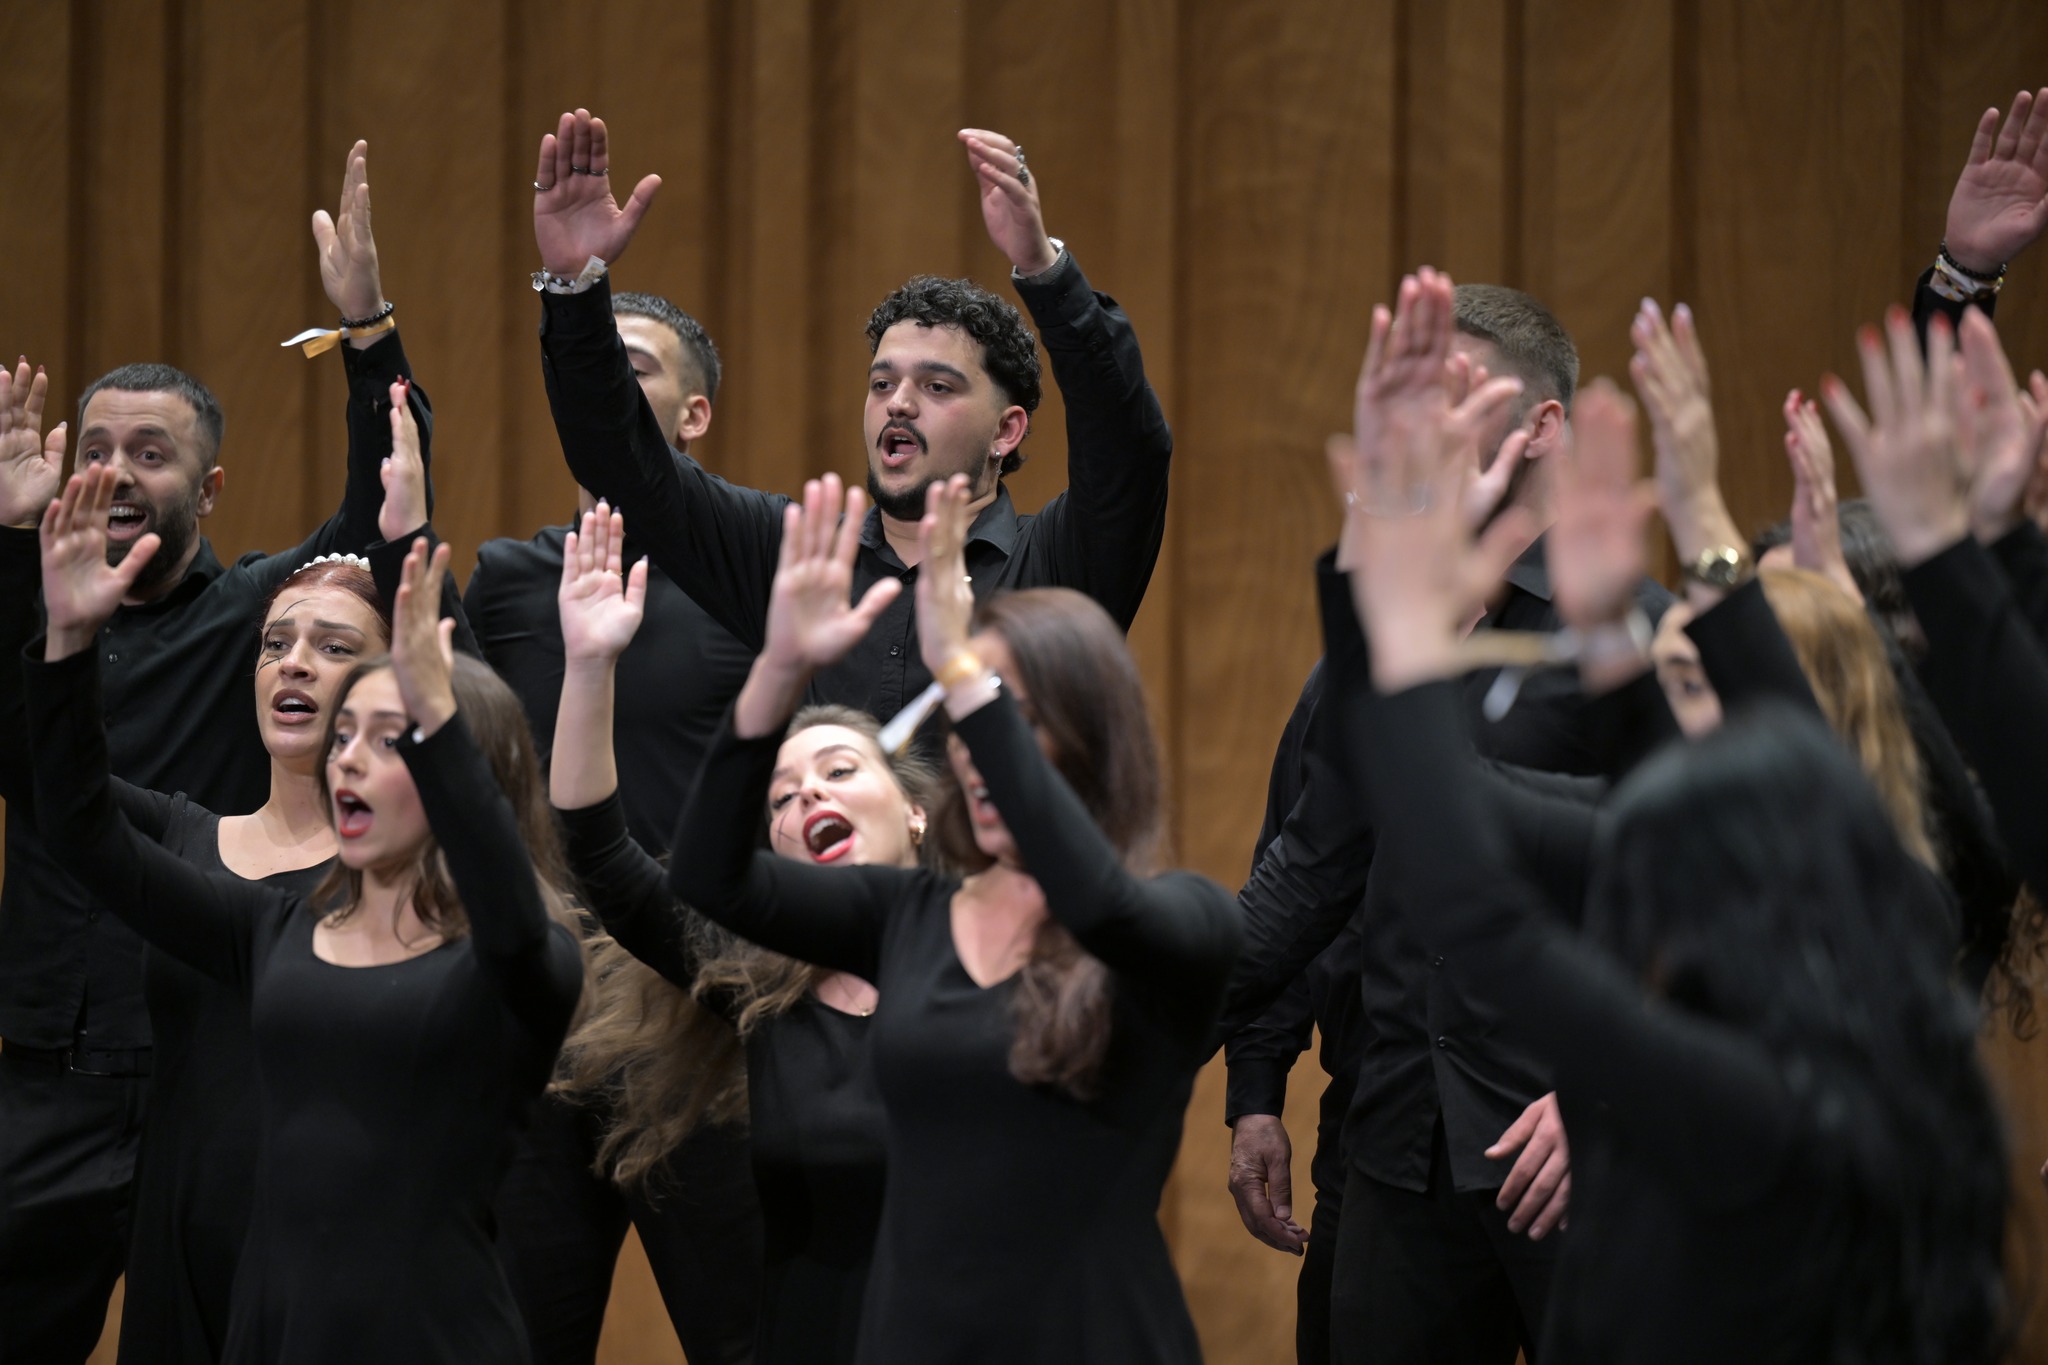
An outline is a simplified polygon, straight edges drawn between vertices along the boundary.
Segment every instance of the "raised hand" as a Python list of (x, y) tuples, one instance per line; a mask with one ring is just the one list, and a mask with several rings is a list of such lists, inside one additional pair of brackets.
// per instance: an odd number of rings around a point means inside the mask
[[(1393, 407), (1393, 420), (1380, 420), (1375, 444), (1339, 437), (1329, 442), (1333, 484), (1347, 511), (1340, 560), (1349, 571), (1354, 603), (1373, 643), (1373, 676), (1381, 690), (1394, 691), (1460, 670), (1458, 642), (1534, 529), (1526, 509), (1511, 507), (1497, 517), (1475, 543), (1461, 501), (1468, 470), (1448, 429), (1449, 414), (1441, 402), (1401, 403)], [(1434, 357), (1435, 389), (1441, 390), (1443, 368), (1441, 355)], [(1427, 352), (1396, 347), (1404, 357)], [(1385, 335), (1376, 314), (1375, 341)], [(1390, 409), (1380, 405), (1375, 416), (1386, 417)]]
[(1019, 274), (1029, 276), (1049, 270), (1058, 260), (1058, 252), (1045, 231), (1037, 177), (1029, 169), (1022, 148), (1006, 135), (982, 129), (963, 129), (957, 135), (967, 150), (970, 166), (976, 175), (984, 222), (992, 242), (1008, 257)]
[(2019, 91), (2002, 126), (1997, 108), (1987, 109), (1979, 121), (1966, 163), (1953, 191), (1946, 220), (1945, 242), (1950, 255), (1968, 269), (1986, 274), (1997, 271), (2032, 244), (2048, 226), (2048, 87), (2037, 92)]
[[(1355, 389), (1352, 440), (1361, 456), (1370, 462), (1378, 448), (1396, 439), (1411, 441), (1419, 430), (1438, 430), (1448, 404), (1450, 377), (1447, 365), (1453, 328), (1453, 285), (1449, 277), (1427, 266), (1402, 280), (1393, 313), (1380, 304), (1373, 311), (1367, 350)], [(1370, 474), (1378, 467), (1369, 463), (1360, 472)]]
[(1909, 315), (1896, 305), (1887, 312), (1883, 336), (1873, 327), (1862, 328), (1857, 339), (1870, 410), (1866, 413), (1839, 378), (1829, 374), (1823, 381), (1822, 399), (1844, 437), (1870, 503), (1889, 534), (1903, 566), (1913, 567), (1961, 539), (1970, 532), (1970, 482), (1956, 444), (1950, 391), (1955, 381), (1954, 340), (1946, 318), (1936, 317), (1929, 325), (1924, 359)]
[(2020, 395), (2021, 408), (2031, 429), (2042, 433), (2034, 474), (2030, 480), (2024, 500), (2026, 514), (2044, 534), (2048, 534), (2048, 376), (2037, 370), (2032, 373), (2027, 390)]
[[(384, 305), (376, 247), (371, 226), (370, 192), (367, 177), (367, 142), (358, 140), (349, 151), (336, 214), (331, 217), (323, 208), (312, 215), (312, 230), (318, 252), (323, 288), (342, 318), (367, 319), (381, 311)], [(383, 338), (359, 338), (365, 346)]]
[(1668, 326), (1655, 300), (1645, 299), (1630, 329), (1636, 348), (1629, 370), (1650, 422), (1656, 456), (1654, 480), (1659, 502), (1682, 562), (1689, 563), (1708, 547), (1743, 544), (1718, 485), (1718, 447), (1706, 361), (1690, 309), (1680, 303)]
[(41, 431), (49, 381), (41, 365), (31, 370), (26, 357), (21, 357), (12, 373), (0, 368), (0, 525), (22, 527), (37, 526), (44, 511), (58, 495), (62, 478), (68, 424), (59, 422), (45, 438)]
[(643, 557), (628, 575), (622, 575), (624, 534), (623, 517), (602, 501), (583, 515), (580, 532), (572, 529), (564, 543), (564, 565), (558, 600), (566, 660), (572, 663), (585, 661), (611, 664), (631, 642), (643, 619), (648, 565)]
[(1961, 358), (1960, 381), (1951, 387), (1952, 414), (1961, 462), (1971, 476), (1970, 513), (1972, 531), (1981, 542), (1989, 545), (2020, 525), (2026, 516), (2025, 498), (2040, 461), (2043, 432), (2038, 411), (2030, 414), (1990, 318), (1979, 309), (1967, 309), (1957, 335)]
[(534, 220), (536, 240), (545, 270), (560, 276), (575, 277), (593, 255), (612, 265), (623, 255), (660, 186), (660, 176), (650, 174), (639, 181), (623, 208), (615, 202), (609, 178), (608, 135), (603, 121), (582, 109), (561, 115), (557, 131), (542, 137), (535, 180)]
[(140, 536), (117, 566), (107, 563), (107, 524), (118, 476), (104, 465), (93, 465), (70, 478), (61, 495), (45, 507), (40, 522), (40, 548), (47, 627), (45, 659), (56, 661), (91, 646), (100, 628), (112, 616), (161, 543), (155, 531)]
[(440, 618), (442, 583), (453, 551), (445, 542), (428, 554), (426, 537), (416, 539), (404, 562), (393, 605), (391, 667), (405, 707), (422, 737), (431, 736), (456, 713), (456, 704), (452, 686), (452, 634), (454, 621)]
[(384, 495), (378, 521), (380, 537), (389, 544), (427, 524), (426, 473), (419, 445), (417, 424), (409, 405), (410, 380), (401, 376), (390, 385), (392, 454), (383, 459), (380, 474)]
[(1546, 541), (1546, 560), (1555, 604), (1564, 623), (1582, 635), (1625, 619), (1634, 601), (1634, 593), (1647, 568), (1646, 532), (1655, 494), (1640, 478), (1636, 405), (1604, 376), (1586, 386), (1575, 408), (1572, 439), (1558, 475), (1556, 518)]
[(1860, 603), (1864, 598), (1842, 551), (1834, 453), (1816, 404), (1796, 389), (1789, 392), (1781, 410), (1787, 425), (1784, 441), (1795, 485), (1790, 512), (1791, 544), (1795, 566), (1825, 575)]
[(965, 649), (971, 627), (974, 602), (964, 557), (967, 531), (971, 521), (968, 509), (970, 494), (966, 475), (955, 475), (943, 482), (935, 482), (927, 487), (927, 510), (918, 527), (920, 566), (915, 601), (922, 659), (936, 677)]

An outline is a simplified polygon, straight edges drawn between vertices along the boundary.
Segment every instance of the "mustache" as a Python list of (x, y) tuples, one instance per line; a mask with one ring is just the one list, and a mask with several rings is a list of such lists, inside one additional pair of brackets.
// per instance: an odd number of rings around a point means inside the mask
[(876, 446), (879, 450), (885, 447), (888, 436), (893, 432), (900, 432), (911, 437), (922, 453), (929, 453), (928, 440), (913, 422), (891, 422), (876, 438)]

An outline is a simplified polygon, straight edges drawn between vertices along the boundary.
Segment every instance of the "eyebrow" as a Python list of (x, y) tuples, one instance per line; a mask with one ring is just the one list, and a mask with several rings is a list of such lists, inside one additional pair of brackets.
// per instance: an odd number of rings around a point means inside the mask
[[(844, 752), (864, 761), (866, 757), (855, 744), (839, 743), (822, 747), (811, 756), (813, 761), (827, 754)], [(776, 767), (771, 774), (771, 782), (782, 780), (791, 774), (796, 765), (783, 764)]]
[[(168, 430), (152, 424), (146, 424), (133, 428), (133, 434), (140, 437), (161, 439), (167, 441), (174, 439)], [(84, 441), (104, 437), (109, 434), (110, 429), (101, 423), (86, 429), (80, 439)]]
[[(953, 378), (964, 384), (971, 383), (971, 377), (965, 372), (956, 367), (941, 361), (926, 360), (915, 363), (911, 368), (915, 372), (926, 374), (938, 374)], [(898, 368), (892, 360), (878, 360), (871, 364), (870, 371), (871, 375), (881, 372), (893, 373)]]
[(660, 363), (663, 358), (650, 347), (627, 342), (625, 348), (630, 355), (641, 355)]
[[(347, 623), (316, 619), (312, 624), (315, 629), (346, 633), (361, 636), (366, 633), (358, 627)], [(281, 626), (293, 624), (293, 619), (289, 617), (280, 617), (270, 623), (265, 630), (274, 629)]]
[[(395, 719), (408, 722), (410, 718), (406, 712), (388, 709), (372, 710), (369, 714), (370, 719)], [(354, 708), (345, 704), (338, 713), (342, 715), (355, 715)]]

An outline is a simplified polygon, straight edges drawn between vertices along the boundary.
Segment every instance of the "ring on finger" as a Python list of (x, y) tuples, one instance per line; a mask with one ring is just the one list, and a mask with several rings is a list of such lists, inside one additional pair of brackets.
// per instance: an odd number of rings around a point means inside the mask
[(544, 193), (550, 191), (555, 187), (553, 181), (547, 184), (543, 184), (537, 180), (533, 182), (533, 187), (536, 192)]

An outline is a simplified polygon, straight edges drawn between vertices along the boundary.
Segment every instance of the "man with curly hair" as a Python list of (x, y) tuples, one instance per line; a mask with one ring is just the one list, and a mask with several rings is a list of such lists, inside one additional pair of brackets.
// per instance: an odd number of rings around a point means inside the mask
[[(814, 696), (889, 717), (929, 683), (915, 639), (916, 530), (929, 484), (965, 472), (975, 496), (967, 562), (976, 595), (1015, 587), (1067, 586), (1090, 594), (1128, 630), (1151, 576), (1163, 539), (1171, 435), (1144, 370), (1133, 327), (1113, 299), (1094, 291), (1066, 247), (1045, 234), (1037, 180), (1016, 143), (999, 134), (970, 128), (959, 133), (978, 183), (986, 228), (1012, 264), (1011, 282), (1039, 327), (1036, 340), (1015, 307), (969, 281), (916, 276), (882, 302), (866, 328), (871, 350), (863, 428), (872, 507), (862, 528), (853, 595), (890, 576), (905, 586), (850, 657), (819, 675)], [(603, 122), (577, 110), (542, 141), (535, 200), (544, 373), (558, 435), (577, 482), (624, 511), (630, 532), (660, 568), (749, 648), (760, 649), (788, 497), (729, 485), (674, 451), (637, 389), (613, 320), (606, 270), (626, 248), (660, 181), (647, 176), (621, 208), (607, 186), (608, 148)], [(1016, 470), (1041, 392), (1037, 340), (1042, 340), (1066, 405), (1070, 485), (1035, 514), (1019, 514), (1002, 479)]]

